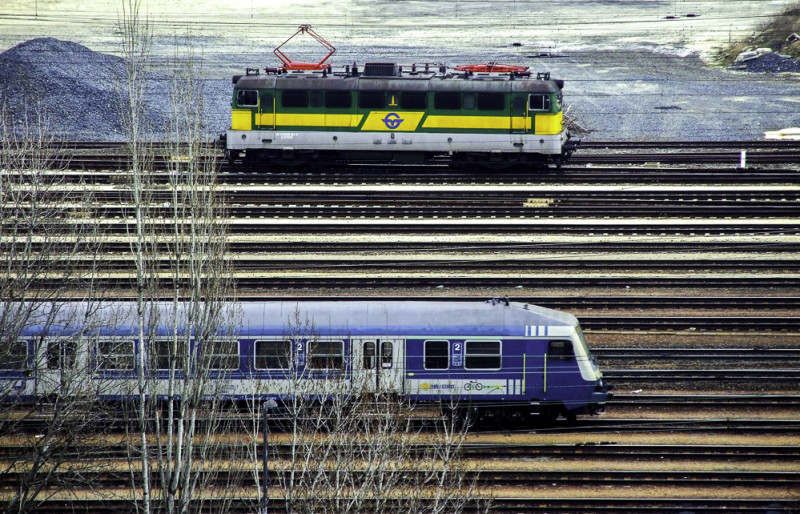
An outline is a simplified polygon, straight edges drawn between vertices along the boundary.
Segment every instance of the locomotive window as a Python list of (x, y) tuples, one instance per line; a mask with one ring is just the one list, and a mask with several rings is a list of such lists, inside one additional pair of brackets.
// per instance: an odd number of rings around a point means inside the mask
[(315, 108), (319, 108), (323, 106), (323, 91), (316, 90), (312, 90), (310, 93), (310, 105)]
[(529, 109), (537, 111), (550, 111), (551, 107), (551, 104), (549, 95), (529, 95)]
[(364, 369), (374, 369), (375, 365), (375, 343), (371, 342), (365, 342), (363, 345), (363, 365)]
[(555, 341), (550, 341), (548, 347), (548, 357), (558, 360), (568, 360), (574, 356), (572, 342), (567, 340), (557, 340)]
[(237, 105), (241, 107), (253, 107), (258, 105), (258, 92), (255, 90), (239, 90), (237, 93)]
[(208, 344), (204, 345), (208, 355), (209, 367), (212, 369), (226, 369), (230, 370), (239, 368), (239, 342), (236, 340), (215, 339)]
[(343, 341), (309, 341), (308, 346), (309, 352), (308, 361), (308, 367), (314, 369), (343, 369)]
[(465, 341), (465, 369), (501, 369), (501, 346), (500, 341)]
[(279, 340), (260, 340), (255, 342), (255, 365), (257, 369), (288, 369), (290, 366), (291, 350), (291, 341)]
[(469, 110), (475, 109), (476, 105), (476, 93), (464, 93), (462, 100), (463, 100), (463, 108)]
[(72, 368), (75, 362), (75, 356), (77, 349), (77, 342), (73, 339), (58, 339), (47, 342), (47, 355), (46, 353), (47, 369)]
[(440, 370), (449, 368), (449, 351), (450, 343), (446, 340), (430, 340), (424, 342), (424, 369), (435, 369)]
[(22, 370), (27, 369), (27, 357), (28, 341), (20, 339), (15, 341), (5, 341), (0, 344), (0, 369), (7, 370)]
[(384, 108), (386, 103), (385, 98), (385, 92), (361, 91), (359, 94), (359, 107), (365, 109), (375, 109)]
[(134, 359), (133, 344), (133, 340), (101, 340), (97, 342), (97, 368), (107, 370), (129, 370), (133, 369)]
[(325, 108), (351, 108), (352, 104), (352, 94), (348, 91), (327, 91), (325, 94)]
[(501, 110), (505, 108), (505, 95), (501, 93), (479, 93), (477, 99), (477, 106), (479, 110)]
[(273, 94), (269, 93), (263, 93), (261, 96), (261, 111), (268, 110), (272, 110), (274, 106)]
[(400, 99), (400, 107), (403, 109), (426, 109), (427, 105), (427, 94), (423, 92), (402, 92)]
[(461, 109), (461, 98), (459, 93), (442, 92), (442, 93), (434, 93), (434, 109), (456, 110)]
[(308, 91), (304, 90), (287, 90), (282, 92), (281, 101), (282, 107), (291, 108), (303, 108), (308, 107), (309, 104)]

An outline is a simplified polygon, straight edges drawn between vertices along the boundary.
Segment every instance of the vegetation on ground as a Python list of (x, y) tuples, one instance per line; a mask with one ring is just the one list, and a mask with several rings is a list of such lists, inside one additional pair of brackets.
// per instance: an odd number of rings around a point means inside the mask
[(732, 64), (740, 53), (758, 48), (769, 48), (774, 52), (788, 55), (794, 58), (800, 58), (800, 39), (793, 39), (792, 34), (800, 35), (800, 2), (788, 7), (780, 14), (756, 28), (753, 34), (744, 40), (730, 43), (719, 51), (717, 57), (723, 64), (728, 65)]

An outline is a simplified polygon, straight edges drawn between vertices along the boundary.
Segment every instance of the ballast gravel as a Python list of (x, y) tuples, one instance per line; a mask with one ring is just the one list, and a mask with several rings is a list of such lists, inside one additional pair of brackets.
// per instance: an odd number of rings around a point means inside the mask
[[(583, 140), (677, 140), (736, 141), (761, 139), (765, 132), (800, 125), (796, 100), (800, 95), (800, 83), (794, 74), (775, 71), (797, 71), (798, 64), (769, 53), (747, 64), (749, 72), (710, 67), (695, 56), (681, 56), (651, 51), (588, 51), (554, 55), (544, 58), (529, 58), (522, 47), (450, 49), (441, 55), (447, 64), (496, 61), (529, 64), (533, 72), (550, 71), (553, 77), (565, 79), (564, 99), (568, 114), (589, 131)], [(124, 141), (118, 106), (125, 93), (122, 58), (97, 52), (79, 44), (47, 37), (29, 40), (0, 53), (0, 106), (20, 131), (26, 119), (46, 114), (48, 132), (60, 140)], [(244, 67), (276, 65), (264, 51), (263, 63), (244, 62), (242, 55), (220, 53), (206, 47), (202, 56), (201, 99), (206, 137), (211, 141), (230, 126), (231, 74), (244, 72)], [(147, 76), (145, 122), (147, 138), (165, 140), (170, 118), (169, 84), (176, 71), (163, 52), (153, 56), (154, 71)], [(334, 60), (336, 66), (357, 61), (409, 62), (432, 58), (413, 47), (388, 49), (380, 46), (343, 49)], [(250, 47), (244, 55), (255, 55)]]

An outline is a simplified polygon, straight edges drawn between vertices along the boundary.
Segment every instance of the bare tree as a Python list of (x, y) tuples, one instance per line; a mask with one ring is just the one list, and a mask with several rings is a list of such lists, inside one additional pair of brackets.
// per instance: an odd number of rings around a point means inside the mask
[[(0, 115), (0, 258), (3, 264), (0, 273), (0, 365), (5, 379), (0, 383), (0, 435), (19, 433), (18, 454), (5, 461), (0, 473), (0, 481), (14, 485), (14, 493), (2, 508), (6, 512), (32, 512), (53, 492), (75, 486), (86, 463), (70, 461), (65, 449), (81, 442), (90, 432), (95, 432), (94, 417), (86, 417), (85, 412), (98, 409), (96, 384), (92, 382), (85, 334), (90, 331), (95, 305), (86, 299), (93, 297), (99, 238), (96, 224), (86, 225), (70, 217), (74, 205), (82, 210), (91, 208), (92, 194), (79, 180), (71, 183), (66, 180), (58, 158), (58, 148), (49, 132), (46, 112), (36, 108), (16, 114), (17, 123), (4, 107)], [(39, 429), (34, 435), (19, 428), (32, 423)], [(70, 326), (73, 332), (66, 334), (56, 332), (62, 326)]]
[[(459, 512), (469, 503), (476, 505), (481, 503), (476, 485), (477, 477), (464, 461), (461, 452), (467, 429), (448, 416), (443, 416), (433, 428), (416, 425), (412, 421), (413, 407), (404, 396), (373, 388), (374, 381), (358, 381), (356, 368), (362, 364), (352, 359), (350, 371), (345, 372), (344, 340), (321, 338), (315, 334), (314, 323), (296, 310), (292, 318), (286, 320), (286, 334), (279, 340), (266, 340), (255, 346), (254, 365), (251, 395), (255, 399), (273, 395), (281, 399), (272, 421), (281, 433), (280, 459), (272, 458), (270, 499), (288, 513), (339, 512)], [(251, 434), (254, 487), (259, 487), (260, 453), (258, 431)], [(258, 401), (252, 403), (253, 421), (260, 418)], [(270, 377), (258, 380), (265, 372)]]

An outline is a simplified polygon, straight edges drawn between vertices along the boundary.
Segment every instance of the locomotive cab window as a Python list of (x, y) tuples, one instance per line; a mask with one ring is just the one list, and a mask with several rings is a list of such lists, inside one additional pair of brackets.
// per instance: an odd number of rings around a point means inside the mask
[(445, 370), (449, 368), (449, 351), (450, 343), (446, 340), (429, 340), (424, 342), (424, 368), (427, 370)]
[(98, 340), (96, 348), (97, 368), (104, 370), (132, 370), (134, 367), (134, 342), (131, 340)]
[(500, 341), (465, 341), (465, 369), (491, 369), (495, 370), (501, 368), (501, 345)]
[(14, 341), (5, 341), (0, 344), (0, 369), (7, 370), (24, 370), (28, 368), (27, 363), (28, 343), (25, 339), (21, 339)]
[(239, 90), (237, 93), (237, 102), (236, 102), (239, 107), (254, 107), (258, 105), (258, 92), (255, 90)]
[(549, 95), (529, 95), (529, 109), (532, 111), (551, 111), (551, 100)]
[(255, 354), (255, 367), (258, 369), (287, 369), (290, 367), (291, 355), (291, 342), (283, 340), (258, 340), (254, 342)]
[(572, 342), (567, 340), (556, 340), (554, 341), (550, 341), (548, 347), (548, 357), (558, 360), (568, 360), (574, 357)]
[(461, 109), (461, 98), (459, 93), (442, 92), (442, 93), (434, 93), (434, 109), (453, 110)]
[(479, 93), (477, 99), (477, 106), (479, 110), (503, 110), (505, 107), (505, 95), (501, 93)]
[(282, 107), (289, 108), (306, 108), (309, 104), (309, 92), (305, 90), (286, 90), (282, 91), (281, 102)]
[(327, 91), (325, 94), (325, 108), (344, 108), (349, 109), (352, 105), (352, 94), (348, 91)]
[(312, 369), (335, 369), (339, 370), (343, 369), (344, 360), (343, 357), (343, 341), (309, 341), (308, 346), (309, 356), (308, 354), (307, 366)]
[(386, 106), (385, 92), (365, 91), (359, 91), (359, 108), (366, 109), (380, 109)]

